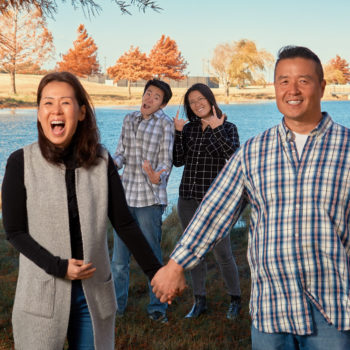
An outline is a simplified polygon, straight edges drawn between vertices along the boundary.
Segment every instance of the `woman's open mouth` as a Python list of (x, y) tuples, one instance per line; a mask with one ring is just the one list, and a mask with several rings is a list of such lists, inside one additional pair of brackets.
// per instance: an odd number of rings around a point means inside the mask
[(51, 127), (53, 134), (57, 135), (61, 135), (63, 133), (65, 126), (65, 122), (61, 120), (53, 120), (55, 121), (51, 121)]

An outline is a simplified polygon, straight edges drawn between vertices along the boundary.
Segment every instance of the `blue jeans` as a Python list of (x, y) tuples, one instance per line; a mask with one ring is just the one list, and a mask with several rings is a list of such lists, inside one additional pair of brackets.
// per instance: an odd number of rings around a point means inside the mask
[[(119, 237), (118, 235), (114, 235), (114, 239), (113, 258), (112, 256), (111, 268), (114, 280), (116, 294), (117, 308), (119, 313), (124, 313), (127, 304), (129, 283), (129, 275), (130, 251)], [(152, 205), (154, 206), (140, 207), (129, 207), (130, 212), (138, 224), (158, 260), (162, 263), (162, 257), (160, 245), (162, 232), (161, 230), (162, 222), (162, 215), (164, 211), (164, 206), (160, 205)], [(165, 314), (167, 307), (167, 303), (161, 303), (156, 297), (149, 282), (148, 281), (150, 300), (149, 304), (147, 308), (147, 312), (150, 313), (157, 311)]]
[(314, 334), (310, 335), (299, 336), (288, 333), (267, 333), (259, 332), (253, 325), (251, 328), (252, 350), (302, 350), (350, 350), (350, 331), (338, 331), (334, 326), (329, 324), (315, 306), (310, 301), (312, 312), (314, 330)]
[(92, 323), (88, 307), (85, 296), (83, 290), (82, 285), (80, 280), (72, 281), (71, 304), (70, 316), (68, 329), (67, 336), (69, 346), (69, 350), (94, 350), (94, 340)]

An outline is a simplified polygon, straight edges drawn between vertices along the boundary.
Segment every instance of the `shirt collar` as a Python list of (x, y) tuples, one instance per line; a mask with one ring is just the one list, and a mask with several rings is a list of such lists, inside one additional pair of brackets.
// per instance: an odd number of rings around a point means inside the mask
[[(161, 109), (158, 110), (152, 114), (151, 115), (149, 119), (146, 120), (151, 120), (152, 118), (156, 119), (160, 119), (164, 114), (163, 110)], [(135, 116), (137, 119), (141, 121), (143, 118), (141, 112), (142, 111), (138, 111)]]
[[(322, 112), (322, 118), (318, 125), (311, 131), (309, 135), (312, 136), (316, 136), (323, 135), (333, 123), (333, 121), (329, 114), (326, 112)], [(289, 141), (293, 138), (293, 134), (291, 130), (286, 126), (284, 118), (283, 118), (281, 123), (279, 124), (278, 128), (281, 135), (283, 139)]]

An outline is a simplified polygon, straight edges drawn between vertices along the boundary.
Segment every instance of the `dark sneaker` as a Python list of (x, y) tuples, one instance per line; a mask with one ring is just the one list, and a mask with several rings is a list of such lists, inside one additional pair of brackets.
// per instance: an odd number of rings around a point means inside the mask
[(227, 319), (234, 320), (239, 316), (239, 313), (241, 309), (241, 304), (239, 299), (235, 300), (233, 300), (230, 302), (228, 310), (226, 314)]
[(206, 298), (206, 296), (199, 295), (195, 295), (195, 303), (194, 303), (192, 308), (189, 313), (184, 317), (186, 318), (196, 318), (207, 311)]
[(165, 313), (163, 313), (159, 311), (155, 311), (153, 312), (148, 314), (149, 318), (154, 321), (163, 324), (168, 323), (168, 319)]

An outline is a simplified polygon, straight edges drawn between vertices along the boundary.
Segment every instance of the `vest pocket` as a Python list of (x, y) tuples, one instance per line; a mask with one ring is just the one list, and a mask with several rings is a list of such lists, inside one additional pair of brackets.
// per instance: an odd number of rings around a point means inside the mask
[(44, 279), (31, 278), (26, 277), (19, 280), (17, 286), (16, 293), (17, 305), (19, 309), (30, 314), (47, 318), (52, 318), (54, 310), (55, 290), (55, 278), (51, 277)]
[(115, 314), (116, 310), (116, 300), (114, 288), (114, 283), (112, 277), (110, 277), (107, 282), (99, 283), (96, 287), (96, 304), (99, 316), (103, 319), (106, 319), (111, 316)]

